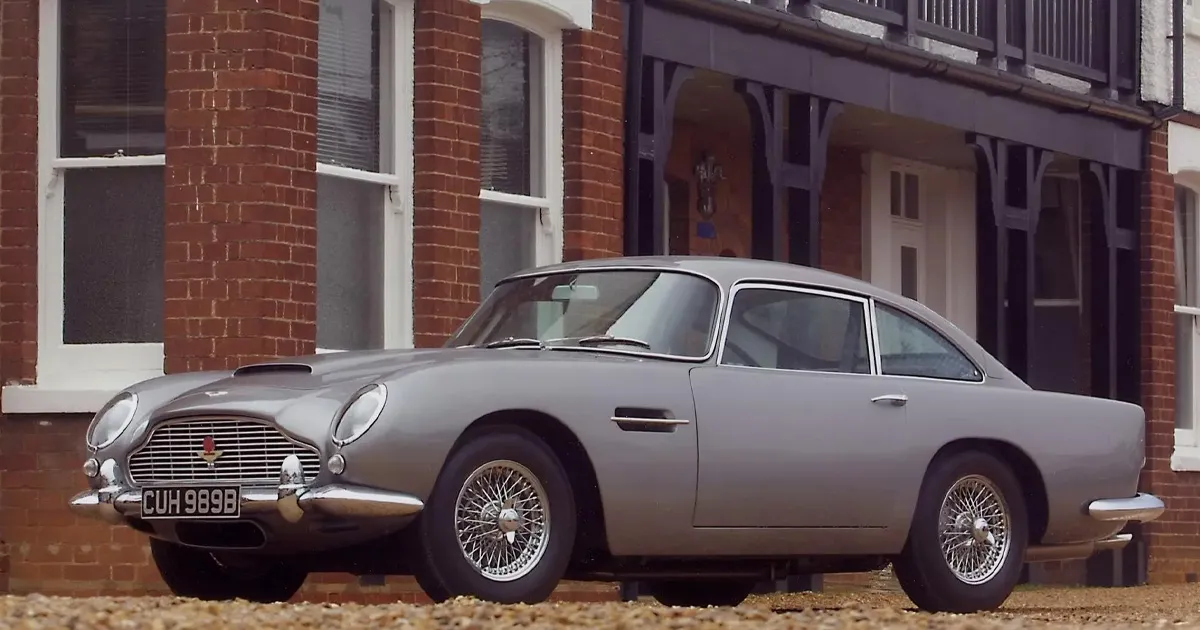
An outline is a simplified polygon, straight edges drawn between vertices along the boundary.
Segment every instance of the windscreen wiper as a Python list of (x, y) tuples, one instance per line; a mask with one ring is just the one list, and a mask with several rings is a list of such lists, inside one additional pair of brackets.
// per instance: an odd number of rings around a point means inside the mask
[(546, 347), (542, 341), (532, 338), (519, 338), (510, 337), (486, 343), (481, 347), (486, 348), (503, 348), (527, 346), (535, 346), (542, 349)]
[(600, 345), (606, 344), (629, 345), (638, 346), (648, 350), (652, 348), (651, 344), (643, 340), (629, 337), (622, 337), (607, 335), (595, 335), (573, 339), (579, 346)]

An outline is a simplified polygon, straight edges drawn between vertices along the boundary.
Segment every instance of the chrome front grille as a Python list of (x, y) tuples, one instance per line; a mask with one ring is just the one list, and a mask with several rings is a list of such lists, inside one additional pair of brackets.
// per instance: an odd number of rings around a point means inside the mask
[[(309, 480), (320, 471), (320, 456), (316, 448), (293, 440), (271, 425), (258, 420), (224, 417), (205, 417), (174, 420), (156, 427), (147, 443), (129, 457), (130, 480), (139, 484), (185, 482), (238, 483), (248, 485), (274, 485), (279, 483), (280, 468), (287, 455), (297, 455)], [(212, 449), (206, 452), (206, 441)]]

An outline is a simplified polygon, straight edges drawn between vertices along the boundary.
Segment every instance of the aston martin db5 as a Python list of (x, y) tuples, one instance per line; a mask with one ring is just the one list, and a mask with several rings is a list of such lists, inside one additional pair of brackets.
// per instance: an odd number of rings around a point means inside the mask
[(1127, 522), (1155, 520), (1165, 508), (1157, 497), (1137, 491), (1144, 462), (1144, 410), (1124, 401), (1033, 390), (964, 332), (929, 308), (861, 281), (806, 267), (736, 258), (648, 257), (582, 261), (538, 268), (505, 277), (442, 348), (338, 352), (266, 361), (229, 371), (169, 374), (122, 390), (95, 417), (87, 432), (86, 489), (69, 501), (73, 510), (148, 534), (152, 557), (167, 585), (178, 595), (210, 599), (288, 600), (312, 571), (413, 576), (435, 602), (463, 594), (501, 603), (543, 601), (561, 580), (637, 580), (660, 602), (671, 605), (737, 605), (762, 581), (803, 574), (876, 570), (891, 564), (904, 591), (923, 610), (964, 612), (996, 608), (1008, 598), (1026, 562), (1083, 558), (1128, 544)]

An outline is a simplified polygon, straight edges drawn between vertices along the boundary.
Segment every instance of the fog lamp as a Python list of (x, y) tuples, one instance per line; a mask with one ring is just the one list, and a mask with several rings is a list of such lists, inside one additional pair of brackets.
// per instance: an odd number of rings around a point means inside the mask
[(333, 455), (328, 459), (327, 466), (330, 472), (334, 475), (340, 475), (345, 471), (346, 465), (346, 460), (342, 454), (338, 453)]

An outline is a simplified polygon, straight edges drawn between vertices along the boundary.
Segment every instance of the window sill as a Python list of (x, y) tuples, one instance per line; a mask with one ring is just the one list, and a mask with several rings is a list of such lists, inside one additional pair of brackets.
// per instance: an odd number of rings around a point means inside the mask
[(1177, 472), (1200, 472), (1200, 447), (1194, 446), (1181, 445), (1177, 444), (1174, 449), (1170, 462), (1171, 470)]
[(0, 411), (4, 414), (72, 414), (95, 413), (122, 389), (119, 387), (98, 387), (92, 388), (80, 386), (73, 387), (64, 385), (5, 385), (0, 396)]

